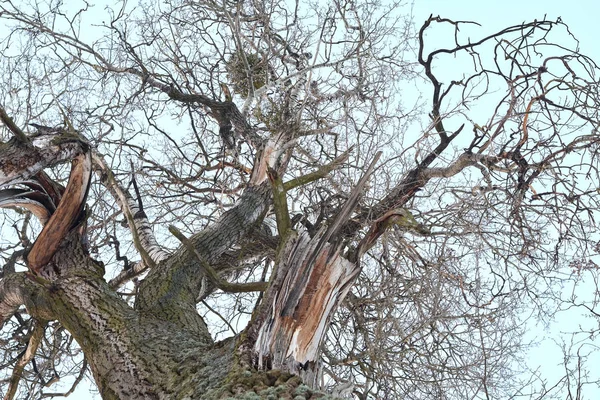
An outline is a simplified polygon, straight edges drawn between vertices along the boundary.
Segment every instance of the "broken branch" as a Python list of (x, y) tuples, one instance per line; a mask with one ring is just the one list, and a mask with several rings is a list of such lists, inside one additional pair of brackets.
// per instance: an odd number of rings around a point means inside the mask
[(80, 215), (81, 211), (86, 199), (91, 179), (91, 155), (89, 151), (76, 157), (72, 163), (72, 167), (68, 183), (63, 196), (55, 211), (52, 215), (35, 242), (27, 258), (28, 263), (31, 270), (36, 273), (40, 271), (41, 267), (49, 262), (56, 252), (61, 242), (67, 235)]

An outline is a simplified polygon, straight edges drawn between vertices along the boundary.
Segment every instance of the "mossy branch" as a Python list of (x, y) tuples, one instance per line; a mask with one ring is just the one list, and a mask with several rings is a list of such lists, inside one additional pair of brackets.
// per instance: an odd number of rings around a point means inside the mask
[(217, 273), (198, 252), (192, 243), (179, 229), (172, 225), (169, 225), (169, 230), (185, 247), (190, 252), (195, 255), (195, 256), (199, 262), (200, 267), (213, 284), (218, 288), (226, 292), (231, 292), (235, 293), (244, 292), (263, 291), (267, 289), (267, 282), (234, 283), (231, 283), (221, 278)]
[(13, 133), (20, 142), (24, 143), (28, 143), (29, 141), (28, 137), (25, 134), (14, 122), (8, 115), (3, 107), (0, 107), (0, 119), (5, 126)]
[(267, 174), (271, 183), (273, 195), (274, 210), (276, 217), (278, 232), (283, 242), (291, 227), (291, 222), (289, 214), (286, 195), (287, 191), (285, 190), (283, 182), (281, 178), (274, 169), (268, 167)]
[(354, 146), (352, 146), (341, 155), (328, 164), (324, 165), (320, 167), (315, 171), (310, 173), (293, 179), (283, 184), (284, 191), (288, 191), (294, 188), (305, 185), (312, 182), (325, 177), (332, 171), (340, 167), (348, 158), (351, 151), (353, 150)]

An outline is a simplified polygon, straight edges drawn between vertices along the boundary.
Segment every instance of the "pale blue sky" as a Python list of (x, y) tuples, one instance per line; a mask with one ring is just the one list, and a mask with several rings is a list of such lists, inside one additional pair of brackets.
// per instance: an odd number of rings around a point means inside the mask
[(600, 31), (598, 16), (600, 12), (600, 2), (593, 0), (574, 0), (568, 1), (556, 0), (422, 0), (415, 0), (413, 11), (416, 25), (420, 25), (419, 21), (424, 21), (430, 14), (437, 15), (452, 19), (471, 20), (481, 23), (483, 29), (493, 31), (518, 23), (535, 19), (542, 19), (546, 14), (548, 19), (555, 19), (560, 16), (569, 26), (574, 35), (580, 40), (583, 52), (589, 55), (600, 54), (600, 47), (596, 44)]
[[(580, 52), (592, 58), (600, 64), (600, 47), (597, 43), (600, 32), (598, 17), (600, 13), (600, 1), (588, 0), (573, 0), (569, 1), (549, 0), (543, 1), (535, 0), (416, 0), (412, 11), (417, 30), (431, 14), (455, 20), (470, 20), (482, 24), (481, 28), (477, 28), (482, 35), (495, 32), (508, 26), (535, 19), (542, 20), (546, 14), (546, 19), (555, 20), (559, 17), (568, 24), (571, 32), (580, 41)], [(597, 321), (582, 317), (577, 309), (560, 313), (554, 322), (547, 326), (532, 326), (526, 340), (540, 341), (539, 345), (530, 351), (525, 357), (530, 367), (537, 368), (551, 386), (564, 376), (563, 358), (560, 346), (561, 332), (576, 330), (580, 327), (598, 327)], [(600, 388), (594, 385), (587, 385), (576, 399), (600, 399)], [(596, 355), (589, 360), (591, 380), (600, 378), (600, 356)], [(598, 290), (595, 283), (588, 281), (576, 290), (591, 295)], [(585, 345), (581, 351), (585, 352), (591, 349), (591, 345)], [(436, 36), (428, 38), (433, 42)], [(570, 290), (566, 287), (565, 292)]]

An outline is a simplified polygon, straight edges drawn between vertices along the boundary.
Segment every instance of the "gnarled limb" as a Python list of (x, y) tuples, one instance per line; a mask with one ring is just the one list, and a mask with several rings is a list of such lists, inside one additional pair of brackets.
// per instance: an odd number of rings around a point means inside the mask
[(24, 304), (30, 314), (42, 319), (50, 320), (55, 318), (50, 309), (47, 294), (42, 284), (36, 281), (33, 277), (29, 276), (25, 273), (11, 273), (0, 280), (0, 327), (8, 319)]
[(61, 163), (75, 158), (80, 154), (85, 153), (89, 147), (86, 143), (76, 136), (67, 134), (61, 131), (41, 134), (30, 137), (28, 142), (23, 142), (14, 138), (5, 143), (1, 144), (0, 159), (0, 185), (2, 186), (19, 183), (39, 173), (45, 168), (54, 166)]

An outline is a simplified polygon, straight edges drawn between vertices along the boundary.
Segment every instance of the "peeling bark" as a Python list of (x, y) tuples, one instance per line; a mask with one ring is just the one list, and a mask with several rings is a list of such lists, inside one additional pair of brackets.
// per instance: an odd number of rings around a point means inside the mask
[(118, 204), (127, 221), (130, 229), (134, 237), (134, 244), (144, 260), (145, 267), (152, 267), (168, 257), (169, 255), (157, 242), (147, 217), (145, 213), (135, 201), (130, 194), (117, 180), (114, 176), (111, 170), (102, 157), (98, 153), (93, 153), (93, 162), (100, 171), (100, 178), (104, 184), (109, 190)]
[[(185, 245), (169, 256), (157, 243), (146, 216), (130, 195), (116, 180), (108, 167), (99, 157), (94, 158), (102, 179), (114, 196), (127, 220), (142, 258), (140, 268), (151, 267), (140, 287), (135, 306), (131, 307), (116, 294), (112, 286), (103, 279), (103, 267), (90, 257), (81, 240), (82, 232), (72, 229), (81, 217), (90, 181), (91, 157), (88, 147), (76, 137), (59, 138), (55, 135), (37, 135), (30, 144), (13, 141), (0, 150), (1, 184), (22, 184), (30, 189), (8, 189), (0, 193), (0, 205), (26, 207), (46, 224), (26, 257), (31, 273), (6, 275), (0, 283), (0, 315), (4, 321), (24, 304), (32, 317), (47, 320), (57, 319), (73, 336), (82, 348), (103, 398), (108, 399), (203, 399), (244, 396), (250, 393), (321, 398), (323, 394), (310, 390), (294, 374), (313, 387), (318, 377), (319, 348), (325, 334), (329, 317), (346, 294), (358, 267), (341, 256), (341, 247), (332, 240), (352, 212), (375, 163), (371, 165), (334, 221), (312, 238), (306, 233), (292, 235), (289, 220), (279, 228), (288, 232), (279, 238), (287, 244), (279, 247), (277, 272), (270, 283), (259, 314), (241, 342), (253, 352), (258, 370), (234, 357), (235, 340), (215, 344), (204, 321), (196, 310), (196, 302), (207, 273), (212, 271), (211, 280), (226, 290), (231, 287), (217, 275), (218, 265), (227, 259), (227, 254), (261, 223), (271, 203), (273, 193), (268, 179), (285, 170), (291, 134), (282, 134), (260, 144), (249, 183), (236, 205), (227, 211), (213, 224), (185, 241)], [(44, 174), (42, 169), (73, 158), (69, 181), (64, 191)], [(284, 183), (277, 177), (281, 212), (286, 208)]]
[(0, 145), (0, 185), (4, 186), (16, 183), (22, 180), (26, 180), (40, 172), (45, 168), (53, 166), (72, 159), (85, 152), (85, 146), (83, 142), (74, 138), (69, 141), (62, 142), (55, 140), (60, 137), (60, 133), (57, 134), (41, 135), (31, 138), (31, 143), (23, 143), (13, 138), (9, 141)]
[(356, 265), (343, 258), (340, 253), (340, 249), (328, 244), (323, 246), (319, 243), (326, 232), (322, 231), (311, 239), (306, 232), (300, 235), (281, 269), (286, 272), (280, 290), (275, 295), (265, 312), (269, 315), (261, 321), (256, 333), (256, 339), (253, 351), (256, 365), (260, 369), (279, 369), (299, 375), (310, 385), (316, 385), (318, 377), (318, 362), (320, 354), (320, 346), (327, 331), (327, 325), (332, 313), (347, 294), (350, 283), (359, 271)]
[(33, 272), (38, 273), (44, 265), (48, 263), (53, 256), (62, 240), (67, 234), (79, 217), (82, 211), (90, 184), (91, 174), (91, 157), (88, 151), (73, 160), (71, 173), (67, 187), (55, 211), (35, 242), (27, 258), (29, 267)]
[(246, 332), (246, 336), (238, 350), (244, 360), (260, 369), (278, 369), (298, 375), (311, 386), (317, 385), (319, 377), (319, 365), (320, 347), (327, 331), (328, 323), (333, 313), (349, 291), (350, 285), (360, 271), (359, 264), (343, 257), (341, 253), (343, 246), (339, 241), (339, 233), (350, 217), (357, 204), (372, 173), (381, 153), (378, 153), (365, 172), (334, 219), (312, 237), (306, 232), (286, 235), (287, 239), (285, 243), (280, 249), (273, 279), (260, 307), (257, 311)]

